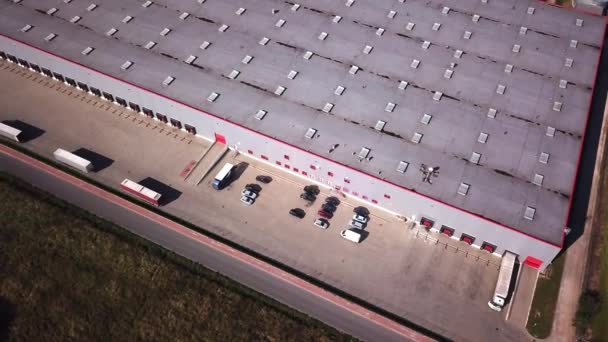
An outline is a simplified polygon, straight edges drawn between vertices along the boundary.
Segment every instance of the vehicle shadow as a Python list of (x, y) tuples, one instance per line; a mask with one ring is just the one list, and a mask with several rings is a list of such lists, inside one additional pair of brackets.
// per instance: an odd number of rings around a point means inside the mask
[(166, 205), (178, 199), (182, 194), (182, 192), (170, 186), (151, 177), (148, 177), (138, 182), (141, 185), (151, 190), (161, 194), (161, 198), (158, 205)]
[(24, 122), (20, 120), (5, 120), (1, 122), (12, 127), (21, 131), (21, 134), (19, 134), (19, 141), (22, 143), (26, 143), (37, 138), (46, 132), (45, 131), (37, 127)]
[(365, 230), (362, 230), (361, 234), (361, 238), (360, 243), (364, 242), (368, 237), (369, 236), (369, 232), (368, 231), (364, 229)]
[(237, 164), (232, 172), (231, 183), (239, 179), (245, 171), (248, 168), (249, 164), (245, 162), (240, 162), (242, 163)]
[(80, 148), (72, 152), (74, 154), (91, 162), (93, 166), (92, 172), (98, 172), (108, 167), (114, 163), (114, 160), (88, 149), (84, 148)]

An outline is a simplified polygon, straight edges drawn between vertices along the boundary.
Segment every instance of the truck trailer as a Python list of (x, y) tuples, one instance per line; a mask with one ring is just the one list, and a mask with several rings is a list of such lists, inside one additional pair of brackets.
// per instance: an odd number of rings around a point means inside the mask
[(499, 274), (493, 297), (488, 303), (488, 306), (492, 309), (500, 312), (504, 306), (507, 298), (512, 277), (517, 256), (510, 252), (506, 251), (502, 258)]

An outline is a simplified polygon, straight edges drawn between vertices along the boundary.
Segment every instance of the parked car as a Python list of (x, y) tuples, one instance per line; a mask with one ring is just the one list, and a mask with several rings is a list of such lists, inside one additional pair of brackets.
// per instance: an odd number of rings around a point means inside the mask
[(341, 231), (340, 234), (342, 237), (350, 241), (355, 243), (359, 243), (361, 241), (363, 234), (363, 230), (355, 228), (349, 228), (351, 229), (346, 229)]
[(244, 196), (248, 197), (252, 199), (256, 199), (258, 196), (259, 195), (255, 192), (247, 189), (244, 189), (241, 194)]
[(301, 218), (305, 217), (305, 212), (303, 209), (299, 208), (294, 208), (289, 211), (289, 214), (293, 216), (301, 219)]
[(327, 219), (331, 219), (333, 217), (333, 213), (327, 212), (322, 209), (321, 209), (316, 213), (320, 216)]
[(323, 218), (319, 218), (315, 220), (313, 224), (318, 227), (322, 229), (327, 229), (329, 226), (329, 221)]
[(308, 185), (303, 188), (304, 192), (315, 195), (316, 196), (320, 193), (320, 189), (319, 188), (317, 185)]
[(310, 193), (307, 193), (305, 192), (300, 195), (300, 198), (305, 200), (309, 202), (314, 202), (316, 200), (316, 196)]
[(337, 207), (341, 202), (340, 201), (337, 197), (333, 196), (329, 196), (331, 197), (326, 198), (325, 202), (332, 205)]
[(258, 181), (264, 184), (267, 184), (271, 182), (272, 181), (272, 177), (265, 175), (260, 175), (256, 176), (256, 181)]
[(349, 228), (365, 229), (365, 224), (359, 221), (353, 219), (353, 220), (350, 221)]
[(253, 204), (255, 200), (253, 198), (246, 196), (242, 196), (240, 200), (243, 204), (248, 205), (248, 206)]
[(325, 211), (333, 214), (337, 209), (337, 207), (332, 205), (328, 203), (324, 203), (321, 208)]
[(368, 221), (369, 220), (367, 216), (359, 215), (360, 214), (355, 214), (352, 219), (354, 220), (352, 221), (357, 221), (363, 223), (361, 224), (366, 224)]
[(355, 207), (353, 211), (355, 213), (358, 215), (366, 217), (368, 217), (370, 213), (368, 209), (362, 206), (358, 206), (360, 207)]
[(260, 192), (262, 189), (262, 187), (260, 185), (253, 183), (249, 184), (248, 183), (245, 187), (245, 189), (256, 193), (256, 194)]

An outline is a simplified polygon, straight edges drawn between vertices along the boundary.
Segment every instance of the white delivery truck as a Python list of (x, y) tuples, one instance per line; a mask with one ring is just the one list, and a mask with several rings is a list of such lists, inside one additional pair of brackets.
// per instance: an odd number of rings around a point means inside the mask
[(57, 160), (82, 172), (87, 173), (91, 171), (93, 166), (91, 162), (85, 159), (65, 150), (59, 148), (54, 151), (54, 156)]
[(488, 303), (488, 306), (492, 309), (500, 312), (504, 306), (508, 294), (511, 281), (517, 256), (510, 252), (506, 251), (502, 258), (499, 274), (493, 297)]
[(219, 190), (223, 189), (230, 181), (231, 180), (232, 172), (234, 169), (234, 165), (229, 163), (226, 163), (218, 173), (215, 177), (213, 182), (212, 185), (214, 189)]

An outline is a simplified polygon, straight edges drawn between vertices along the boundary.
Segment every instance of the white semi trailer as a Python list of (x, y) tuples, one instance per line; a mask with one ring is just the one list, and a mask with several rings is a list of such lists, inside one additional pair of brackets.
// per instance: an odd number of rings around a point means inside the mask
[(500, 312), (504, 306), (507, 298), (517, 256), (514, 254), (506, 251), (502, 258), (499, 274), (493, 297), (488, 303), (489, 307), (494, 310)]

